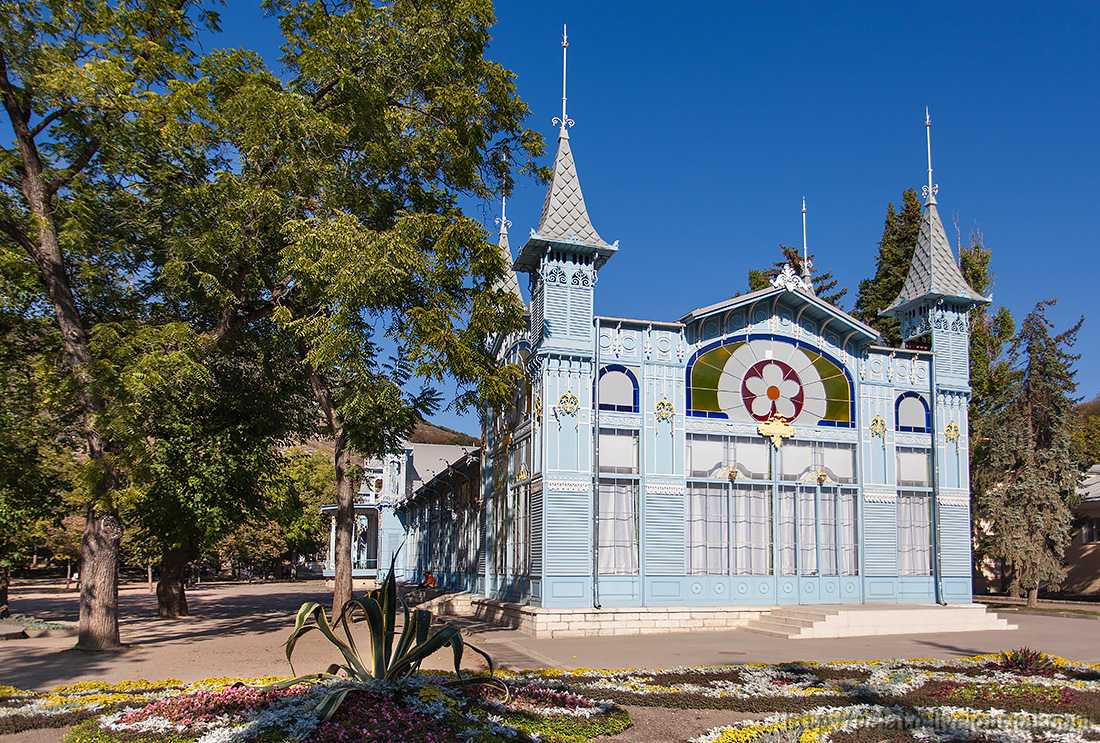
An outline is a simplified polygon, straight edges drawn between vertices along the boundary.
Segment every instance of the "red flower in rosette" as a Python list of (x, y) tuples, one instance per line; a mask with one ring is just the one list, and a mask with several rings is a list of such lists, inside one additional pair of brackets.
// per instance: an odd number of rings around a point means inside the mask
[(803, 408), (804, 400), (803, 386), (796, 372), (785, 362), (770, 359), (766, 359), (756, 363), (748, 369), (743, 378), (741, 392), (745, 407), (756, 420), (765, 421), (775, 416), (780, 416), (789, 421), (797, 417)]

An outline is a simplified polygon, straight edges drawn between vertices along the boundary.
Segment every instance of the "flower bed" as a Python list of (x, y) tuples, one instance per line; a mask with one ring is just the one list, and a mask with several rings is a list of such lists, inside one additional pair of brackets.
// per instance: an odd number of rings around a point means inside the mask
[[(41, 694), (0, 686), (0, 734), (30, 729), (76, 725), (66, 738), (69, 743), (230, 743), (234, 741), (341, 743), (355, 741), (404, 741), (428, 743), (476, 743), (501, 740), (581, 743), (597, 736), (620, 733), (631, 725), (629, 716), (614, 704), (538, 683), (511, 684), (511, 698), (504, 700), (478, 684), (456, 688), (442, 685), (454, 677), (424, 675), (401, 683), (330, 681), (282, 686), (272, 685), (281, 679), (208, 679), (190, 684), (177, 681), (131, 681), (112, 685), (88, 683), (71, 684)], [(333, 689), (347, 690), (343, 703), (329, 720), (319, 719), (318, 705)]]
[[(1100, 741), (1100, 666), (1045, 657), (1039, 662), (1007, 662), (999, 656), (984, 655), (948, 661), (924, 659), (681, 667), (665, 669), (581, 669), (499, 673), (512, 693), (506, 701), (488, 685), (456, 685), (453, 674), (419, 675), (400, 683), (336, 680), (277, 685), (281, 679), (210, 679), (193, 683), (136, 680), (113, 685), (73, 684), (38, 694), (0, 685), (0, 734), (29, 728), (77, 725), (67, 738), (72, 743), (228, 743), (232, 741), (341, 743), (355, 741), (421, 741), (425, 743), (476, 743), (492, 741), (579, 743), (626, 730), (631, 723), (621, 704), (677, 709), (708, 708), (760, 715), (763, 719), (731, 722), (694, 739), (698, 743), (741, 743), (796, 740), (802, 743), (873, 743), (880, 741), (976, 740), (981, 741)], [(335, 691), (346, 691), (343, 703), (329, 721), (319, 719), (317, 704)]]

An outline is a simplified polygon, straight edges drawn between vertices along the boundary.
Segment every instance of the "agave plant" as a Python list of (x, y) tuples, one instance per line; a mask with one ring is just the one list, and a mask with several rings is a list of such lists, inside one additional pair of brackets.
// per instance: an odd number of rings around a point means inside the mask
[(1002, 652), (999, 659), (999, 664), (1003, 669), (1025, 674), (1048, 675), (1055, 673), (1057, 667), (1053, 659), (1041, 651), (1032, 649), (1027, 646)]
[[(444, 648), (451, 648), (457, 679), (449, 685), (479, 684), (491, 686), (508, 696), (507, 686), (494, 676), (494, 663), (488, 654), (464, 641), (459, 631), (450, 625), (432, 630), (433, 612), (421, 609), (410, 610), (404, 599), (399, 596), (394, 575), (396, 552), (382, 587), (371, 591), (365, 598), (353, 598), (346, 602), (334, 619), (330, 620), (323, 606), (316, 602), (305, 602), (298, 610), (294, 628), (285, 644), (286, 657), (294, 674), (292, 656), (297, 640), (316, 629), (338, 650), (344, 662), (330, 665), (324, 672), (300, 676), (279, 685), (287, 686), (308, 681), (343, 678), (359, 684), (373, 680), (399, 682), (416, 673), (424, 659)], [(460, 666), (464, 651), (468, 648), (484, 658), (490, 671), (488, 676), (464, 677)], [(322, 719), (327, 720), (335, 713), (354, 685), (335, 686), (318, 707)], [(366, 654), (361, 653), (351, 630), (357, 619), (363, 619), (371, 646)], [(403, 624), (399, 637), (397, 630), (398, 605), (403, 615)]]

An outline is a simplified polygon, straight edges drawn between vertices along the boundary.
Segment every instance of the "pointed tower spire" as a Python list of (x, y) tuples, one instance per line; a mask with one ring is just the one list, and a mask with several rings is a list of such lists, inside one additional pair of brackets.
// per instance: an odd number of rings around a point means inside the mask
[(522, 301), (522, 296), (518, 279), (513, 268), (513, 258), (510, 247), (508, 235), (508, 229), (512, 223), (507, 217), (506, 210), (507, 198), (502, 193), (501, 200), (501, 215), (495, 219), (495, 223), (499, 225), (498, 247), (502, 257), (508, 267), (505, 275), (496, 288), (512, 292)]
[(909, 271), (899, 296), (880, 314), (889, 315), (898, 315), (905, 309), (921, 300), (953, 299), (970, 305), (990, 302), (988, 298), (981, 296), (968, 285), (956, 261), (938, 211), (937, 200), (938, 187), (933, 180), (931, 149), (931, 119), (927, 106), (925, 120), (928, 172), (928, 182), (922, 189), (925, 200), (925, 217), (922, 221)]
[(580, 248), (582, 253), (597, 254), (597, 265), (601, 265), (617, 248), (617, 244), (608, 244), (595, 229), (588, 213), (570, 143), (569, 129), (575, 122), (567, 113), (567, 51), (569, 46), (567, 28), (563, 25), (562, 46), (562, 106), (560, 116), (554, 116), (552, 123), (559, 125), (557, 150), (550, 184), (544, 202), (538, 225), (517, 257), (516, 268), (523, 271), (530, 271), (538, 265), (539, 257), (546, 247), (553, 244), (570, 246), (574, 249)]

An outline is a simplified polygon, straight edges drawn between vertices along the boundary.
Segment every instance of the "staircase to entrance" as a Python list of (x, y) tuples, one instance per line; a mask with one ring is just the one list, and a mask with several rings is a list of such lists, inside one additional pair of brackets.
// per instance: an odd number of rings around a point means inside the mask
[(1012, 630), (1018, 628), (980, 604), (941, 605), (913, 604), (909, 605), (832, 605), (779, 607), (748, 623), (745, 628), (756, 633), (791, 639), (828, 638), (975, 631)]

